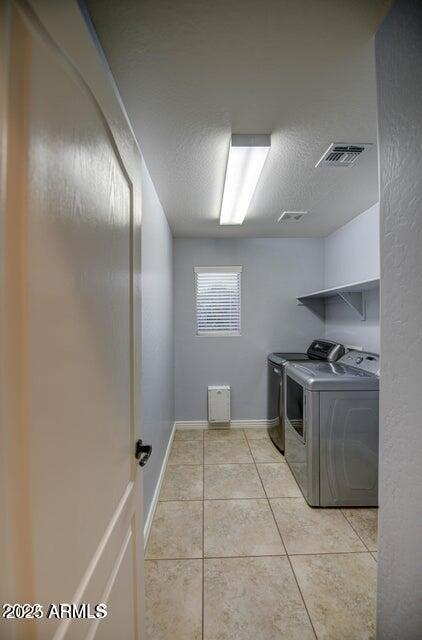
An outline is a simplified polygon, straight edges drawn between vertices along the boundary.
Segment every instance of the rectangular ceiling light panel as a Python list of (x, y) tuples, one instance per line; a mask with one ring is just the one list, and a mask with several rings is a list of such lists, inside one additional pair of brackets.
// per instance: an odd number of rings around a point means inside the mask
[(220, 218), (220, 225), (231, 225), (242, 224), (246, 215), (271, 145), (271, 134), (236, 134), (232, 136), (229, 152), (223, 196)]

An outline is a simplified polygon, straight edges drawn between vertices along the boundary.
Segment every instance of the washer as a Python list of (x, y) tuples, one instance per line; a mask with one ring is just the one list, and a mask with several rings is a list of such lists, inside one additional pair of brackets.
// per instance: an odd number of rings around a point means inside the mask
[(289, 362), (296, 362), (314, 360), (319, 360), (334, 361), (341, 357), (345, 351), (344, 347), (338, 343), (325, 339), (319, 339), (312, 342), (306, 353), (296, 352), (285, 352), (271, 353), (268, 357), (267, 361), (268, 367), (268, 383), (267, 390), (268, 394), (267, 411), (267, 418), (270, 425), (268, 431), (271, 438), (276, 447), (283, 453), (285, 448), (284, 419), (284, 395), (283, 391), (284, 369)]
[(285, 456), (307, 502), (312, 506), (378, 506), (378, 443), (379, 421), (379, 355), (357, 351), (351, 351), (341, 357), (337, 363), (319, 362), (289, 363), (285, 369)]

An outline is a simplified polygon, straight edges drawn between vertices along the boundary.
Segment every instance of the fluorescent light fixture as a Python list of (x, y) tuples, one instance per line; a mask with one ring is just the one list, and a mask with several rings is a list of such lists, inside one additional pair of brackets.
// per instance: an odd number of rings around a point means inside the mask
[(267, 156), (271, 145), (271, 134), (234, 134), (231, 138), (220, 217), (220, 225), (231, 225), (242, 224), (246, 215)]

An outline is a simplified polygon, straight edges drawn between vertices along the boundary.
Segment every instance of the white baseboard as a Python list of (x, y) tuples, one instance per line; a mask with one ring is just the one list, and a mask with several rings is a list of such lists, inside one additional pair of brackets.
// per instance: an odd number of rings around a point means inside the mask
[(208, 423), (208, 421), (176, 421), (175, 426), (176, 430), (193, 429), (211, 429), (220, 427), (221, 428), (240, 428), (244, 429), (251, 428), (267, 428), (275, 425), (278, 423), (278, 419), (273, 420), (261, 419), (262, 420), (255, 419), (257, 420), (232, 420), (228, 425), (216, 425)]
[(176, 426), (174, 422), (170, 435), (168, 443), (162, 464), (160, 473), (149, 510), (144, 523), (144, 549), (146, 548), (150, 532), (153, 519), (156, 509), (163, 480), (174, 437)]
[(176, 420), (175, 425), (176, 430), (193, 429), (204, 429), (208, 428), (209, 423), (206, 421), (177, 421)]

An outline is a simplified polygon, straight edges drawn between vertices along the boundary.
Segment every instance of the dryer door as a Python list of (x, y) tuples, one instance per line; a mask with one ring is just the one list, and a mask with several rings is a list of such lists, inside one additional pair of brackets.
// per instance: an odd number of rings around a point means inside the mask
[(319, 409), (319, 393), (310, 393), (288, 375), (285, 375), (285, 456), (291, 470), (307, 502), (312, 506), (319, 506), (319, 431), (318, 427)]
[(379, 428), (378, 405), (379, 391), (337, 391), (335, 392), (321, 392), (320, 397), (320, 494), (321, 506), (376, 506), (378, 502), (378, 432)]

